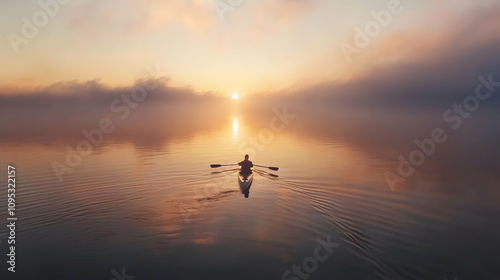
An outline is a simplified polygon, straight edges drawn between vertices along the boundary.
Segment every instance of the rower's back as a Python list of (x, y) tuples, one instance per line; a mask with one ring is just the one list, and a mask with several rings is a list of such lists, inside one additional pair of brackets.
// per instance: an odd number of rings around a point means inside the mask
[(241, 166), (240, 173), (245, 174), (251, 174), (252, 172), (251, 168), (253, 167), (253, 163), (249, 160), (249, 156), (247, 155), (245, 155), (245, 160), (238, 163), (239, 166)]

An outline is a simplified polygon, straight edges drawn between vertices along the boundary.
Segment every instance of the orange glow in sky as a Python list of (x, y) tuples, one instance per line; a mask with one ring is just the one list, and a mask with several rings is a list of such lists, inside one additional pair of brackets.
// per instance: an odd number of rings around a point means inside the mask
[(0, 33), (5, 35), (6, 40), (0, 40), (0, 77), (0, 88), (19, 88), (45, 86), (63, 82), (99, 80), (110, 87), (128, 86), (145, 76), (147, 67), (159, 65), (171, 74), (169, 82), (171, 86), (190, 87), (199, 92), (212, 92), (222, 95), (237, 87), (251, 94), (257, 92), (275, 92), (293, 87), (297, 88), (330, 82), (356, 79), (360, 73), (380, 64), (405, 62), (412, 57), (420, 57), (421, 52), (428, 53), (428, 49), (406, 44), (394, 46), (398, 42), (394, 35), (405, 34), (413, 37), (410, 43), (418, 42), (423, 46), (431, 46), (436, 37), (445, 42), (451, 25), (473, 8), (495, 5), (495, 1), (444, 0), (440, 1), (401, 1), (401, 12), (392, 16), (390, 24), (382, 28), (349, 64), (340, 48), (342, 42), (353, 43), (357, 29), (374, 20), (373, 13), (387, 8), (388, 0), (360, 1), (316, 1), (262, 0), (246, 1), (221, 15), (216, 12), (210, 0), (135, 1), (129, 0), (108, 0), (104, 1), (71, 1), (60, 6), (45, 22), (36, 24), (34, 16), (39, 11), (46, 11), (35, 1), (3, 1), (1, 10), (10, 11), (0, 18)]

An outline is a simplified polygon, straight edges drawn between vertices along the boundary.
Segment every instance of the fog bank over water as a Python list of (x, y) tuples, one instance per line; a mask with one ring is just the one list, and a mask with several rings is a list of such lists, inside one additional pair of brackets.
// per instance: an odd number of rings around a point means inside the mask
[[(176, 88), (164, 83), (147, 93), (144, 99), (135, 100), (131, 93), (134, 87), (110, 88), (97, 81), (63, 83), (14, 95), (0, 94), (0, 126), (3, 132), (0, 137), (0, 141), (8, 141), (41, 143), (64, 142), (80, 138), (82, 130), (95, 128), (103, 118), (110, 118), (118, 127), (109, 137), (124, 140), (144, 137), (153, 142), (163, 142), (162, 138), (184, 137), (200, 130), (216, 129), (232, 121), (233, 117), (247, 118), (256, 128), (269, 121), (275, 109), (287, 108), (289, 112), (300, 115), (295, 123), (301, 132), (312, 137), (340, 138), (351, 144), (387, 146), (393, 148), (396, 141), (403, 146), (411, 145), (414, 139), (426, 136), (435, 128), (445, 126), (449, 128), (459, 125), (458, 134), (481, 141), (493, 141), (499, 137), (499, 120), (500, 87), (494, 87), (494, 92), (485, 100), (478, 100), (476, 111), (468, 112), (468, 118), (462, 117), (454, 106), (458, 104), (467, 109), (464, 105), (466, 98), (475, 96), (475, 89), (482, 83), (474, 76), (469, 79), (442, 79), (442, 84), (456, 84), (454, 89), (439, 91), (440, 85), (425, 82), (410, 87), (412, 80), (406, 79), (407, 83), (398, 86), (413, 89), (407, 92), (397, 91), (397, 85), (391, 87), (389, 78), (379, 73), (363, 83), (357, 84), (331, 86), (325, 85), (299, 91), (271, 95), (257, 94), (238, 100), (233, 100), (211, 93), (198, 93), (189, 88)], [(500, 75), (494, 72), (491, 77), (495, 82)], [(485, 73), (484, 80), (490, 79)]]
[[(208, 93), (201, 95), (187, 88), (172, 88), (165, 84), (150, 92), (143, 101), (130, 103), (132, 107), (122, 99), (122, 95), (130, 94), (132, 88), (109, 89), (97, 82), (83, 84), (73, 84), (73, 93), (52, 93), (48, 90), (15, 96), (5, 95), (1, 96), (0, 144), (57, 146), (63, 152), (65, 144), (73, 147), (80, 141), (86, 139), (82, 132), (99, 128), (102, 118), (109, 118), (116, 127), (113, 132), (105, 135), (102, 148), (111, 143), (132, 143), (137, 147), (167, 148), (174, 143), (179, 143), (193, 137), (230, 128), (235, 118), (255, 136), (263, 129), (267, 128), (276, 111), (297, 115), (283, 131), (275, 133), (309, 141), (339, 143), (361, 151), (370, 158), (393, 162), (387, 169), (396, 173), (399, 162), (397, 157), (402, 156), (407, 159), (409, 154), (418, 148), (414, 141), (430, 139), (433, 131), (438, 128), (445, 132), (447, 139), (445, 143), (437, 145), (435, 151), (418, 170), (439, 177), (439, 190), (455, 189), (462, 179), (472, 180), (478, 191), (483, 183), (499, 180), (498, 171), (500, 167), (500, 150), (497, 144), (500, 140), (500, 112), (495, 102), (481, 102), (477, 110), (469, 113), (468, 118), (459, 118), (460, 114), (453, 111), (453, 104), (463, 102), (464, 96), (456, 96), (448, 103), (444, 102), (439, 106), (430, 102), (425, 106), (421, 103), (411, 107), (382, 105), (357, 106), (351, 102), (328, 102), (320, 99), (309, 99), (299, 95), (264, 96), (257, 98), (250, 97), (237, 100), (232, 100)], [(410, 188), (414, 180), (419, 180), (419, 176), (412, 176), (405, 187)], [(448, 111), (453, 118), (444, 119), (443, 114)], [(498, 96), (492, 95), (490, 100), (498, 100)], [(336, 157), (333, 153), (324, 157)], [(272, 154), (272, 149), (264, 152)], [(112, 103), (118, 104), (112, 109)]]
[(15, 95), (5, 94), (0, 96), (1, 119), (0, 126), (5, 133), (0, 136), (1, 140), (14, 139), (18, 142), (27, 141), (37, 143), (64, 142), (77, 138), (81, 138), (81, 132), (84, 128), (89, 130), (99, 126), (99, 122), (104, 118), (110, 118), (117, 128), (108, 138), (127, 139), (139, 138), (143, 135), (150, 135), (149, 139), (153, 140), (159, 137), (170, 138), (171, 133), (183, 135), (212, 121), (205, 117), (213, 115), (212, 102), (220, 102), (221, 98), (208, 93), (200, 95), (195, 93), (190, 88), (174, 88), (159, 82), (159, 86), (155, 89), (143, 91), (134, 91), (142, 82), (138, 81), (134, 86), (121, 88), (110, 88), (97, 81), (91, 81), (83, 83), (73, 82), (63, 83)]
[[(298, 116), (283, 133), (311, 139), (340, 142), (364, 151), (367, 155), (394, 160), (396, 167), (398, 155), (407, 156), (415, 147), (415, 140), (428, 139), (435, 128), (443, 129), (448, 137), (446, 143), (440, 145), (422, 168), (440, 170), (444, 173), (464, 172), (470, 169), (477, 169), (474, 176), (494, 176), (499, 167), (500, 150), (496, 145), (500, 140), (500, 36), (496, 28), (498, 8), (487, 11), (479, 10), (474, 13), (475, 25), (459, 24), (428, 48), (414, 40), (407, 40), (404, 34), (398, 35), (396, 53), (385, 53), (386, 60), (375, 60), (365, 64), (362, 70), (350, 79), (326, 82), (307, 87), (292, 87), (276, 92), (249, 93), (236, 101), (215, 92), (198, 92), (189, 87), (174, 87), (167, 81), (159, 81), (158, 87), (134, 98), (131, 94), (143, 81), (137, 81), (129, 87), (110, 87), (98, 80), (83, 82), (63, 82), (46, 87), (22, 89), (0, 89), (0, 143), (55, 145), (73, 145), (83, 138), (82, 131), (98, 128), (102, 118), (109, 118), (117, 128), (105, 137), (104, 142), (131, 142), (141, 146), (162, 146), (204, 133), (217, 131), (231, 125), (236, 117), (256, 132), (266, 127), (273, 116), (273, 109), (285, 110)], [(406, 59), (390, 60), (395, 55), (403, 55)]]

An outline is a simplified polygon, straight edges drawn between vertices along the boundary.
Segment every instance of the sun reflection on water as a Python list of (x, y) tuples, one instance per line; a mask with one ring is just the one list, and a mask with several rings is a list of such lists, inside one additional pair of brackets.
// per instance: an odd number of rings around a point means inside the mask
[(239, 128), (238, 122), (238, 118), (234, 117), (236, 118), (233, 118), (233, 138), (237, 138), (238, 136), (238, 126)]

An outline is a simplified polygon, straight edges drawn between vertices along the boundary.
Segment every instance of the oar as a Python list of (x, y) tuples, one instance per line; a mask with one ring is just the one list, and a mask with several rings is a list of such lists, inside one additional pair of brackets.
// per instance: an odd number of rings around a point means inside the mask
[(224, 166), (235, 166), (239, 164), (223, 164), (225, 165), (221, 164), (211, 164), (210, 167), (212, 168), (216, 168)]
[(240, 170), (239, 168), (235, 169), (232, 169), (220, 171), (215, 171), (210, 173), (211, 175), (220, 174), (231, 172), (234, 172)]
[(254, 169), (255, 172), (260, 175), (269, 179), (273, 179), (274, 180), (279, 177), (278, 175), (266, 172), (256, 169)]
[(278, 171), (279, 169), (279, 167), (270, 167), (258, 165), (253, 165), (255, 166), (265, 168), (267, 168), (274, 171)]

